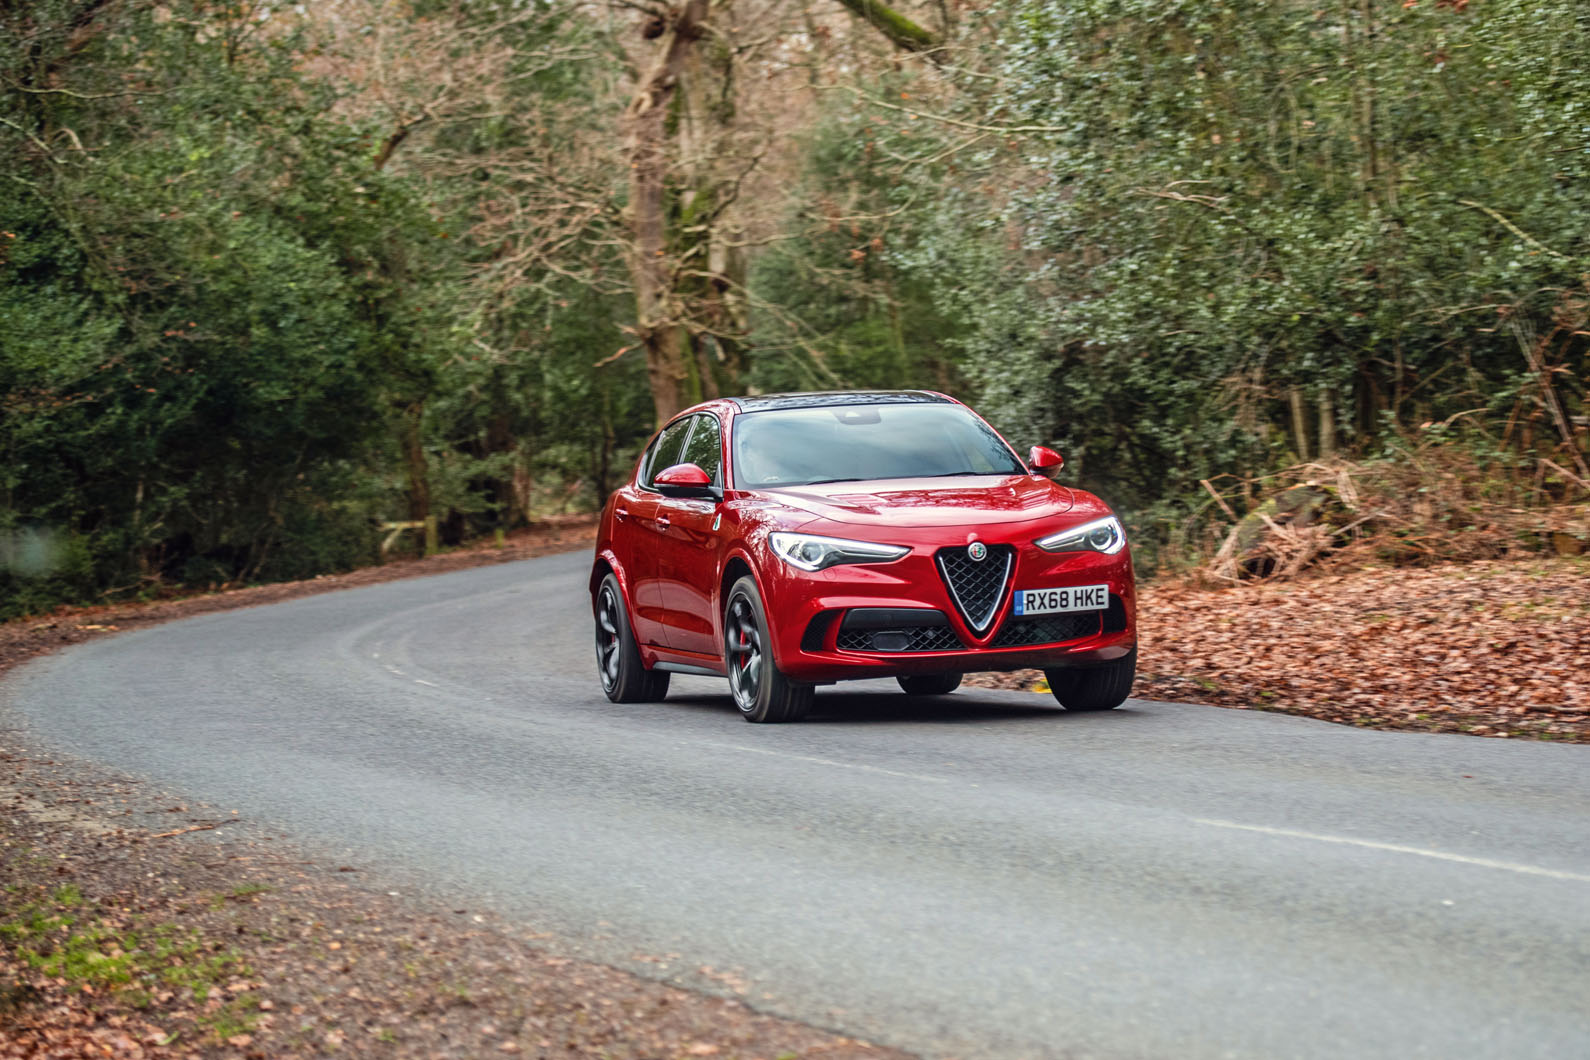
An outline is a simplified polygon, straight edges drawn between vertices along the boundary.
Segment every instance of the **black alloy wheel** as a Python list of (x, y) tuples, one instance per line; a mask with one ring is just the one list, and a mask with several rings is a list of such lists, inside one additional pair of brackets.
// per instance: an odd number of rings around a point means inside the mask
[(735, 704), (747, 721), (761, 723), (798, 721), (810, 709), (813, 693), (812, 685), (791, 681), (778, 671), (771, 652), (771, 637), (765, 611), (754, 580), (748, 576), (739, 579), (731, 589), (725, 609), (725, 660), (729, 683)]
[(1124, 703), (1129, 696), (1135, 679), (1137, 650), (1135, 646), (1130, 653), (1121, 659), (1098, 666), (1083, 668), (1048, 669), (1044, 671), (1054, 697), (1068, 711), (1100, 711), (1114, 709)]
[(963, 676), (959, 673), (945, 673), (902, 676), (896, 678), (903, 692), (914, 696), (941, 695), (950, 693), (960, 686)]
[(620, 703), (653, 702), (662, 700), (667, 694), (670, 676), (667, 672), (648, 671), (641, 660), (627, 616), (616, 576), (609, 572), (600, 584), (595, 601), (595, 648), (603, 690), (611, 702)]

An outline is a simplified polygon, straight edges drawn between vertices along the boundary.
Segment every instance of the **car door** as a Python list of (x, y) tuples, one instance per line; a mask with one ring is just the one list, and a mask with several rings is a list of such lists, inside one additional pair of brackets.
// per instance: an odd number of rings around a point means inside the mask
[[(720, 655), (713, 600), (718, 574), (718, 531), (720, 501), (713, 499), (663, 497), (657, 509), (661, 548), (658, 560), (663, 622), (667, 645), (673, 649), (710, 656)], [(721, 424), (714, 412), (696, 414), (695, 422), (678, 463), (695, 463), (711, 476), (714, 486), (723, 487)]]
[(663, 549), (662, 535), (667, 526), (658, 522), (659, 506), (663, 499), (653, 486), (656, 474), (678, 462), (692, 424), (690, 416), (665, 426), (648, 448), (634, 482), (619, 491), (614, 510), (614, 548), (624, 565), (628, 577), (631, 601), (631, 626), (637, 641), (643, 644), (666, 645), (659, 562)]

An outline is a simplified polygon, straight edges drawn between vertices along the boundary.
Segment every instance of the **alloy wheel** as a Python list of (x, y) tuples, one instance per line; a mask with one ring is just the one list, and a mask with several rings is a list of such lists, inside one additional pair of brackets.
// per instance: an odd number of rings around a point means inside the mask
[(737, 707), (744, 712), (750, 712), (755, 708), (762, 679), (764, 660), (761, 632), (751, 602), (743, 595), (736, 595), (730, 603), (726, 633), (728, 673), (732, 693)]
[(595, 643), (600, 675), (605, 691), (611, 692), (619, 680), (622, 640), (619, 625), (622, 619), (616, 594), (610, 585), (604, 584), (599, 592), (595, 631)]

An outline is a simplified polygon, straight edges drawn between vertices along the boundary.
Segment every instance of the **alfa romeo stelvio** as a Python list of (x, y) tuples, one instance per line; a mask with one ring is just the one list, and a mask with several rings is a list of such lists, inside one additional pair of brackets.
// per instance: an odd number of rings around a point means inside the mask
[(1024, 463), (1000, 435), (964, 404), (938, 393), (869, 391), (772, 395), (713, 400), (678, 414), (650, 441), (630, 481), (611, 495), (602, 512), (591, 582), (599, 678), (614, 702), (660, 701), (674, 673), (725, 676), (743, 718), (755, 722), (792, 722), (810, 710), (814, 686), (849, 679), (894, 677), (907, 695), (940, 695), (953, 691), (967, 672), (1041, 668), (1059, 704), (1072, 711), (1110, 710), (1127, 699), (1136, 665), (1134, 576), (1123, 525), (1099, 498), (1049, 480), (1062, 458), (1049, 448), (1033, 447)]

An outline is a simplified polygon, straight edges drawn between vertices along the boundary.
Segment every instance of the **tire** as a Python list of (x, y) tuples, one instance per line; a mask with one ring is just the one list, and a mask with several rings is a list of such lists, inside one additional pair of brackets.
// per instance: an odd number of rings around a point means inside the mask
[(944, 695), (954, 691), (962, 683), (962, 675), (958, 673), (945, 673), (902, 676), (896, 678), (903, 692), (913, 696)]
[(609, 700), (616, 703), (656, 702), (665, 699), (671, 678), (667, 672), (649, 671), (645, 668), (636, 645), (616, 576), (609, 572), (600, 583), (594, 604), (596, 656), (603, 689)]
[(775, 723), (797, 721), (809, 711), (813, 696), (813, 686), (791, 681), (778, 671), (771, 650), (772, 639), (766, 613), (754, 580), (748, 576), (735, 581), (729, 593), (724, 615), (725, 661), (732, 697), (744, 720), (755, 723)]
[(1048, 669), (1044, 671), (1054, 697), (1068, 711), (1100, 711), (1114, 709), (1124, 703), (1130, 694), (1135, 677), (1137, 650), (1135, 646), (1130, 653), (1121, 659), (1097, 667)]

